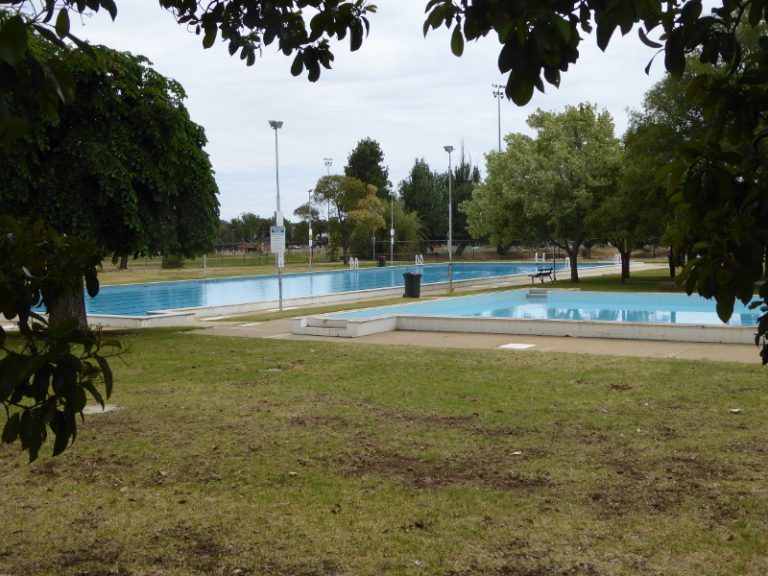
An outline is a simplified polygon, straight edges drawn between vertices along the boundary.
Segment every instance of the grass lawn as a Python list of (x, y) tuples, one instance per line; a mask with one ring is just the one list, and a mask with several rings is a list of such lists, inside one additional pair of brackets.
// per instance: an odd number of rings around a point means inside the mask
[(763, 575), (768, 573), (768, 534), (766, 372), (761, 366), (500, 351), (464, 351), (215, 337), (151, 330), (120, 336), (130, 352), (115, 362), (117, 412), (87, 416), (74, 447), (55, 459), (44, 457), (30, 466), (16, 446), (0, 446), (3, 497), (0, 501), (0, 575), (238, 575), (335, 576), (369, 575), (520, 576), (589, 575)]
[(586, 277), (580, 278), (580, 282), (574, 283), (570, 281), (569, 271), (558, 271), (558, 280), (553, 283), (545, 282), (545, 287), (564, 288), (576, 288), (586, 291), (644, 292), (685, 292), (682, 288), (677, 287), (675, 280), (670, 278), (667, 270), (654, 269), (650, 270), (633, 271), (629, 279), (622, 285), (619, 274), (611, 274), (602, 276)]
[[(99, 275), (100, 284), (106, 285), (154, 282), (244, 276), (276, 274), (276, 269), (274, 265), (227, 265), (205, 268), (199, 267), (190, 267), (179, 269), (164, 269), (157, 267), (129, 266), (128, 270), (119, 270), (109, 262), (105, 261)], [(345, 269), (342, 262), (315, 262), (312, 271)], [(283, 273), (291, 273), (308, 272), (308, 267), (306, 263), (294, 263), (288, 262)], [(366, 267), (362, 262), (360, 267)]]

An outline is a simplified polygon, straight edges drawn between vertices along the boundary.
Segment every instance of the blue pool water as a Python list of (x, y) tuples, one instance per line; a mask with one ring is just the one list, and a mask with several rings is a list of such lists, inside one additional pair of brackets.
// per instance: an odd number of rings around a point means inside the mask
[[(528, 290), (515, 290), (482, 295), (439, 300), (334, 314), (334, 318), (367, 318), (401, 314), (410, 315), (488, 317), (495, 318), (655, 323), (676, 324), (722, 324), (715, 311), (715, 302), (698, 296), (681, 294), (581, 292), (553, 290), (546, 293), (546, 298), (528, 298)], [(733, 315), (727, 324), (737, 326), (755, 326), (759, 317), (758, 310), (750, 310), (737, 301)]]
[[(276, 275), (190, 281), (167, 282), (118, 286), (103, 286), (95, 299), (86, 298), (87, 313), (94, 314), (144, 316), (151, 311), (268, 301), (276, 301), (278, 297), (278, 281)], [(406, 271), (423, 273), (422, 284), (447, 282), (447, 263), (433, 265), (385, 267), (283, 275), (283, 298), (287, 299), (402, 286), (404, 282), (403, 275)], [(458, 281), (530, 273), (534, 272), (542, 265), (538, 264), (486, 263), (462, 263), (453, 265), (453, 280)], [(597, 263), (585, 263), (578, 266), (583, 268), (605, 265)]]

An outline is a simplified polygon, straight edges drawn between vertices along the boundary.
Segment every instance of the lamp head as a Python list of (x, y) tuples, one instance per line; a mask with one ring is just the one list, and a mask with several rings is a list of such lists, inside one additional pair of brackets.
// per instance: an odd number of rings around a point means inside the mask
[(282, 127), (283, 123), (284, 122), (280, 121), (268, 120), (270, 127), (276, 130)]
[(448, 146), (444, 146), (444, 150), (450, 154), (454, 149), (454, 147), (449, 145)]

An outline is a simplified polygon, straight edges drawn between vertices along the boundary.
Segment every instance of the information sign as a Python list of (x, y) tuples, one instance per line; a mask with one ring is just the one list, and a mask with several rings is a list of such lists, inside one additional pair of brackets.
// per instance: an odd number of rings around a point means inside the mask
[(270, 226), (270, 236), (271, 252), (275, 254), (284, 254), (285, 250), (285, 226)]

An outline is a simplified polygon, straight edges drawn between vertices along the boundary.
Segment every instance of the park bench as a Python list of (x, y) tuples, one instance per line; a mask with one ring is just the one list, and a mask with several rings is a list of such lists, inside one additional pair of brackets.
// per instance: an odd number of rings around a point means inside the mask
[(533, 285), (536, 278), (540, 279), (541, 283), (543, 283), (545, 277), (549, 277), (550, 281), (553, 281), (552, 272), (553, 274), (553, 268), (539, 268), (537, 272), (528, 275), (531, 279)]

